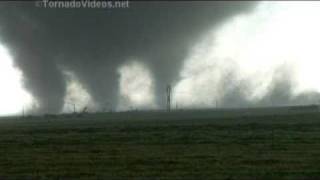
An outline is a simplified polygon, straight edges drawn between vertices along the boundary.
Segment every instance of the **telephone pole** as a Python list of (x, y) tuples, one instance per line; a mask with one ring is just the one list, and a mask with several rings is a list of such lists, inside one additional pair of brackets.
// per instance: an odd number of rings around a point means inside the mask
[(167, 85), (167, 111), (170, 111), (171, 109), (171, 85), (169, 85), (171, 84)]
[(22, 115), (23, 119), (25, 116), (25, 107), (23, 105), (23, 109), (22, 112), (23, 110)]
[(73, 112), (75, 115), (76, 111), (76, 104), (73, 102), (68, 102), (66, 103), (73, 107)]

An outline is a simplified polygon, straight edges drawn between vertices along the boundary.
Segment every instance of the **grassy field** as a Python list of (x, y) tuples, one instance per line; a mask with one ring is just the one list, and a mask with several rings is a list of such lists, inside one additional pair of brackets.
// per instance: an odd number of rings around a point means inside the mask
[(89, 115), (82, 117), (70, 116), (6, 119), (0, 119), (0, 179), (98, 179), (313, 179), (320, 179), (320, 114), (314, 113), (291, 115), (245, 116), (223, 118), (173, 119), (168, 118), (164, 119), (152, 120), (128, 114), (123, 119), (107, 118), (103, 114), (97, 115)]

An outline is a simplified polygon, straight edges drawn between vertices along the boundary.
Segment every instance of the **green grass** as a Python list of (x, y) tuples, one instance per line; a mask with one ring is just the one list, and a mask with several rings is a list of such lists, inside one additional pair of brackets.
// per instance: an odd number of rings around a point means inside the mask
[(108, 120), (102, 115), (98, 116), (76, 117), (41, 118), (0, 120), (0, 178), (19, 179), (23, 178), (40, 179), (191, 179), (301, 179), (320, 178), (320, 114), (302, 114), (300, 115), (292, 115), (256, 117), (244, 117), (219, 119), (169, 120), (152, 120), (132, 117), (128, 119)]

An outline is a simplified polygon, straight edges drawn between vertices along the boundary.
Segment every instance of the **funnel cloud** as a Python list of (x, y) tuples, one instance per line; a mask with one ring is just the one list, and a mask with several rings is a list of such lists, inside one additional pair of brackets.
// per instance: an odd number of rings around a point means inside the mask
[(250, 12), (232, 16), (219, 27), (208, 33), (195, 44), (185, 61), (179, 75), (180, 79), (176, 85), (174, 96), (177, 104), (181, 106), (194, 108), (201, 107), (246, 107), (302, 105), (318, 104), (320, 99), (319, 92), (320, 81), (317, 77), (319, 64), (319, 59), (320, 25), (318, 19), (320, 15), (320, 2), (259, 2)]
[(63, 69), (74, 73), (93, 98), (96, 104), (102, 108), (106, 101), (111, 102), (115, 109), (118, 103), (119, 87), (119, 78), (118, 69), (122, 63), (131, 58), (140, 59), (150, 70), (154, 79), (157, 104), (161, 106), (164, 102), (164, 87), (177, 78), (183, 61), (187, 55), (188, 51), (196, 40), (210, 28), (217, 26), (228, 17), (246, 11), (252, 7), (254, 3), (250, 2), (203, 2), (199, 3), (191, 2), (130, 2), (130, 7), (122, 9), (95, 9), (83, 8), (79, 9), (39, 8), (32, 2), (8, 2), (0, 4), (0, 40), (10, 51), (16, 65), (23, 73), (25, 88), (31, 93), (38, 103), (40, 112), (47, 113), (53, 113), (60, 112), (64, 104), (64, 99), (67, 85), (63, 73)]
[[(81, 8), (75, 9), (53, 8), (40, 8), (35, 6), (34, 2), (13, 2), (0, 3), (0, 43), (8, 48), (16, 66), (20, 69), (23, 75), (23, 84), (37, 102), (38, 112), (45, 113), (59, 113), (65, 105), (69, 80), (65, 77), (66, 73), (72, 74), (89, 95), (97, 110), (106, 109), (106, 103), (109, 109), (116, 109), (120, 106), (130, 107), (129, 101), (124, 101), (124, 97), (132, 97), (129, 89), (125, 90), (120, 88), (129, 87), (137, 91), (139, 85), (126, 85), (122, 74), (129, 74), (125, 69), (133, 69), (146, 68), (140, 77), (149, 76), (148, 85), (154, 89), (144, 90), (154, 95), (145, 95), (150, 99), (145, 101), (159, 108), (164, 108), (165, 102), (165, 88), (167, 84), (174, 84), (176, 92), (191, 85), (193, 89), (190, 93), (199, 100), (194, 101), (189, 98), (176, 94), (175, 98), (179, 103), (201, 107), (217, 105), (229, 107), (253, 105), (254, 106), (289, 103), (302, 103), (306, 97), (318, 96), (316, 92), (296, 94), (296, 99), (291, 99), (294, 95), (290, 88), (295, 85), (292, 81), (291, 72), (276, 80), (271, 75), (265, 78), (266, 83), (260, 86), (257, 82), (250, 79), (248, 74), (244, 77), (238, 57), (244, 58), (249, 56), (235, 56), (232, 44), (248, 47), (246, 42), (241, 44), (241, 39), (237, 39), (231, 44), (233, 35), (214, 33), (216, 41), (210, 43), (210, 34), (220, 28), (224, 28), (227, 21), (234, 17), (249, 16), (257, 6), (257, 2), (227, 2), (222, 1), (208, 2), (130, 2), (129, 7), (121, 9), (107, 9)], [(212, 59), (202, 55), (198, 55), (199, 60), (195, 64), (194, 51), (198, 43), (203, 41), (208, 46), (197, 50), (206, 54), (217, 53)], [(139, 64), (139, 68), (129, 67), (131, 58)], [(244, 32), (251, 32), (259, 28), (242, 29), (240, 20), (240, 29)], [(232, 34), (237, 35), (237, 26), (230, 26)], [(206, 59), (210, 59), (209, 65), (198, 65)], [(201, 67), (199, 72), (190, 70), (197, 66)], [(205, 90), (197, 88), (197, 84), (206, 86)], [(200, 100), (204, 98), (207, 102), (203, 104)], [(216, 87), (209, 87), (210, 81)], [(207, 48), (214, 43), (215, 48)], [(224, 52), (230, 55), (220, 55)], [(248, 22), (253, 22), (249, 17)], [(256, 91), (257, 87), (262, 90)], [(203, 77), (204, 72), (207, 76)]]

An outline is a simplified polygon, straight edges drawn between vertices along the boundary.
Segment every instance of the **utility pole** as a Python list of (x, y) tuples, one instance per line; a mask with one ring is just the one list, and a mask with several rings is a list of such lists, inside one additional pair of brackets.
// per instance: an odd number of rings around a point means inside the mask
[(167, 111), (170, 111), (171, 109), (171, 85), (169, 85), (171, 84), (167, 85)]
[(25, 115), (25, 107), (23, 105), (23, 112), (22, 116), (24, 119)]
[(73, 112), (75, 115), (76, 111), (76, 104), (73, 102), (67, 102), (67, 104), (70, 104), (68, 105), (73, 106)]

